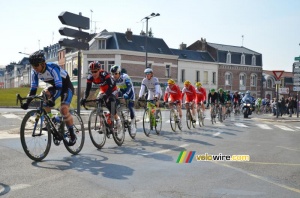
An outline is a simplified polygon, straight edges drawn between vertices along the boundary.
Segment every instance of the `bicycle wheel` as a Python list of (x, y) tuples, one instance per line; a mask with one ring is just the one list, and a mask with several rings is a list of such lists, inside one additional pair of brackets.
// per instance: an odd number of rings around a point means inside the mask
[(222, 111), (222, 109), (220, 109), (219, 112), (219, 121), (222, 122), (223, 122)]
[(201, 126), (202, 120), (202, 115), (200, 110), (197, 110), (198, 120), (199, 125), (201, 128), (202, 124)]
[(161, 131), (162, 125), (162, 115), (160, 109), (158, 109), (156, 113), (157, 114), (155, 120), (155, 130), (157, 135), (159, 135)]
[(79, 153), (82, 149), (84, 144), (85, 138), (85, 134), (83, 122), (81, 118), (77, 113), (75, 110), (71, 110), (69, 111), (73, 118), (73, 129), (77, 139), (75, 144), (73, 146), (69, 146), (68, 144), (70, 137), (71, 139), (68, 129), (68, 127), (64, 124), (65, 126), (63, 130), (64, 130), (64, 134), (67, 134), (64, 139), (64, 144), (66, 148), (71, 154), (75, 155)]
[(133, 133), (132, 134), (132, 129), (136, 130), (137, 126), (136, 121), (136, 119), (134, 119), (134, 123), (132, 123), (132, 119), (130, 118), (130, 114), (127, 115), (129, 116), (127, 121), (128, 123), (128, 132), (131, 138), (134, 139), (135, 139), (136, 133), (137, 132)]
[(120, 119), (119, 123), (115, 122), (114, 125), (113, 138), (115, 142), (118, 146), (121, 146), (123, 144), (125, 137), (125, 132), (124, 121), (123, 117), (120, 117)]
[(90, 138), (93, 144), (96, 148), (101, 149), (104, 145), (106, 141), (106, 132), (105, 119), (103, 115), (99, 115), (99, 113), (97, 113), (97, 109), (95, 109), (90, 113), (88, 123), (88, 127)]
[(192, 117), (189, 109), (187, 109), (186, 116), (186, 122), (188, 129), (191, 129), (192, 121)]
[(146, 136), (149, 137), (149, 135), (151, 131), (152, 129), (153, 131), (153, 128), (150, 117), (150, 112), (148, 108), (146, 109), (145, 109), (143, 117), (143, 129)]
[[(44, 115), (40, 117), (38, 121), (34, 120), (37, 118), (37, 110), (30, 110), (24, 117), (21, 124), (20, 133), (20, 137), (22, 146), (25, 153), (29, 158), (35, 161), (40, 161), (44, 159), (48, 154), (50, 150), (51, 144), (51, 133), (45, 130), (41, 131), (40, 130), (46, 126), (44, 119)], [(32, 134), (34, 133), (35, 135)]]
[(176, 125), (177, 119), (176, 121), (177, 117), (176, 119), (176, 114), (174, 109), (171, 109), (170, 112), (170, 122), (171, 128), (175, 133), (176, 131)]

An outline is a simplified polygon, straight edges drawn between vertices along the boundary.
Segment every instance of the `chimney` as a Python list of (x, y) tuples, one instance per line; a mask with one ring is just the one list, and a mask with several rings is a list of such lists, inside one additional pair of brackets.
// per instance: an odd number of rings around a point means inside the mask
[(188, 46), (182, 42), (179, 46), (179, 49), (182, 50), (186, 50), (186, 46)]
[(207, 43), (205, 37), (203, 40), (201, 37), (201, 42), (202, 46), (201, 47), (201, 51), (207, 51)]
[(142, 29), (140, 33), (141, 36), (145, 36), (146, 34)]
[(127, 32), (126, 30), (125, 36), (128, 41), (128, 42), (132, 42), (132, 32), (130, 28), (127, 28)]

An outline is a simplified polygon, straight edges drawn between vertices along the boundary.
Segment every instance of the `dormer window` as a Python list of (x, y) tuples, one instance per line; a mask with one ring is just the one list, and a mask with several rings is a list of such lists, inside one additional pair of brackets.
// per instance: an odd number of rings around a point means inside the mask
[(242, 53), (241, 58), (241, 65), (245, 65), (245, 55), (246, 54)]
[(231, 54), (228, 50), (226, 61), (226, 63), (229, 63), (230, 65), (231, 61)]
[(252, 61), (251, 65), (256, 65), (256, 57), (253, 53), (252, 57)]
[(106, 49), (106, 40), (101, 39), (101, 40), (98, 41), (98, 45), (99, 49)]

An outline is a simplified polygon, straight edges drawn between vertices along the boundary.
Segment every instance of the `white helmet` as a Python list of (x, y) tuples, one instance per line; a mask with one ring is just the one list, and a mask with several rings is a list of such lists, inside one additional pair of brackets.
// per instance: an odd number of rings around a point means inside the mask
[(146, 68), (144, 71), (145, 74), (149, 73), (153, 73), (153, 70), (150, 68)]

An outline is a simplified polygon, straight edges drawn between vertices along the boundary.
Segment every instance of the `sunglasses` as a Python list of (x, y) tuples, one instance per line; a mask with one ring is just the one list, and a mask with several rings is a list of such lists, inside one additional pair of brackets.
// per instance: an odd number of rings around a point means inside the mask
[(91, 73), (94, 73), (92, 74), (99, 72), (97, 71), (91, 71)]
[(149, 71), (148, 73), (144, 73), (147, 75), (151, 74)]
[(111, 73), (114, 75), (120, 74), (118, 73)]

